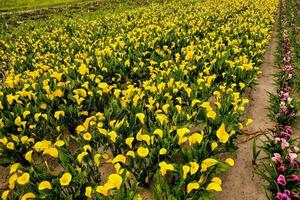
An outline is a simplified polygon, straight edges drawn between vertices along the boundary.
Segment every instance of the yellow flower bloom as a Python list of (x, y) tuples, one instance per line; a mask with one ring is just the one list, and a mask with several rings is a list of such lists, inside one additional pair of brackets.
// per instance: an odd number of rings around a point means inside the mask
[(116, 142), (117, 134), (115, 131), (112, 131), (106, 134), (110, 137), (110, 138), (112, 142)]
[(162, 109), (165, 114), (169, 113), (168, 112), (168, 108), (171, 106), (168, 104), (166, 104), (162, 106)]
[(199, 167), (198, 163), (194, 162), (190, 162), (190, 167), (191, 165), (190, 170), (191, 175), (195, 174), (198, 170), (199, 168)]
[(4, 144), (2, 145), (7, 145), (8, 141), (6, 137), (4, 137), (0, 139), (0, 143)]
[(72, 175), (70, 173), (66, 172), (65, 172), (61, 178), (59, 179), (61, 186), (68, 186), (72, 179)]
[(200, 144), (203, 139), (203, 134), (197, 133), (192, 134), (190, 137), (189, 135), (188, 141), (189, 139), (189, 144), (190, 146), (196, 143)]
[(213, 143), (212, 141), (211, 147), (212, 152), (213, 151), (218, 147), (218, 143), (214, 141)]
[(92, 139), (92, 135), (89, 133), (87, 132), (83, 134), (83, 139), (87, 141), (90, 141)]
[(111, 174), (108, 178), (108, 183), (112, 184), (115, 188), (120, 189), (123, 179), (122, 178), (119, 174)]
[(104, 186), (101, 185), (96, 187), (96, 192), (97, 192), (105, 196), (108, 196), (108, 191), (109, 193), (110, 188), (109, 188), (104, 185)]
[(83, 152), (79, 154), (78, 153), (77, 159), (79, 163), (82, 163), (83, 158), (87, 155), (89, 154), (87, 152)]
[(158, 135), (161, 139), (163, 136), (163, 131), (160, 129), (155, 129), (153, 133), (154, 135)]
[(206, 188), (206, 190), (210, 191), (208, 190), (214, 190), (218, 192), (222, 191), (221, 185), (215, 182), (211, 182), (211, 184), (210, 182)]
[(63, 93), (61, 89), (56, 89), (53, 93), (54, 96), (56, 97), (60, 97), (64, 94)]
[(141, 147), (140, 146), (137, 150), (138, 155), (143, 158), (147, 156), (148, 156), (149, 152), (149, 149), (147, 148)]
[(58, 154), (59, 154), (57, 149), (54, 147), (49, 147), (51, 148), (47, 148), (43, 151), (43, 155), (49, 155), (55, 158), (58, 158)]
[(97, 167), (98, 166), (99, 168), (100, 164), (100, 159), (101, 155), (97, 153), (98, 154), (95, 154), (93, 159)]
[(209, 102), (205, 102), (201, 104), (201, 108), (202, 107), (206, 109), (206, 111), (211, 111), (212, 109), (212, 108)]
[(191, 103), (192, 108), (193, 107), (198, 103), (202, 102), (201, 101), (197, 99), (193, 99)]
[(209, 118), (215, 120), (216, 116), (216, 112), (215, 112), (211, 110), (211, 112), (210, 110), (207, 114), (207, 118)]
[(7, 200), (8, 198), (8, 196), (10, 192), (10, 190), (5, 190), (2, 194), (1, 196), (2, 200)]
[(217, 183), (221, 185), (222, 184), (222, 180), (218, 177), (214, 177), (214, 179), (213, 177), (211, 181)]
[(51, 190), (52, 188), (52, 186), (50, 182), (48, 181), (42, 181), (38, 186), (38, 190), (45, 190), (46, 189)]
[(22, 123), (21, 118), (19, 115), (15, 120), (15, 122), (14, 120), (15, 125), (19, 126), (23, 125), (20, 123)]
[(186, 179), (187, 175), (190, 170), (190, 166), (184, 165), (182, 166), (183, 174), (183, 179)]
[(86, 129), (84, 126), (80, 125), (76, 127), (76, 133), (78, 133), (78, 134), (87, 130)]
[(159, 152), (160, 155), (165, 155), (167, 153), (167, 149), (163, 148), (161, 148)]
[(211, 158), (206, 158), (208, 159), (203, 160), (201, 164), (201, 172), (203, 172), (207, 171), (208, 168), (217, 164), (219, 161), (215, 159)]
[(85, 196), (89, 198), (92, 198), (92, 188), (93, 187), (89, 186), (85, 188)]
[(248, 126), (252, 124), (253, 122), (253, 120), (249, 118), (246, 120), (246, 126)]
[(54, 146), (61, 147), (65, 145), (65, 142), (62, 140), (57, 140), (54, 144)]
[(21, 185), (25, 185), (25, 184), (29, 183), (30, 177), (29, 173), (26, 172), (24, 173), (19, 177), (18, 176), (17, 183)]
[(81, 63), (80, 67), (78, 69), (79, 74), (83, 76), (88, 73), (89, 73), (89, 68), (83, 63)]
[(12, 142), (8, 142), (6, 146), (8, 149), (13, 150), (14, 150), (14, 143)]
[(135, 154), (134, 151), (128, 151), (126, 154), (126, 155), (131, 157), (134, 158), (135, 158)]
[(174, 169), (174, 166), (171, 164), (169, 164), (164, 161), (159, 163), (160, 171), (162, 176), (166, 176), (165, 175), (169, 169), (170, 172), (171, 171), (175, 170)]
[(186, 134), (190, 132), (191, 131), (187, 128), (179, 128), (181, 129), (177, 129), (177, 135), (180, 137), (182, 137)]
[(8, 181), (9, 185), (9, 186), (10, 189), (14, 189), (15, 185), (16, 180), (17, 182), (18, 176), (15, 172), (9, 179)]
[(136, 116), (139, 120), (141, 123), (141, 124), (145, 124), (144, 123), (145, 116), (144, 113), (137, 113)]
[(191, 131), (187, 128), (179, 128), (181, 129), (177, 129), (177, 134), (179, 138), (178, 143), (180, 145), (185, 142), (186, 142), (188, 138), (184, 136), (186, 135), (185, 134), (189, 133)]
[(220, 142), (225, 143), (229, 140), (229, 136), (230, 137), (228, 133), (226, 132), (224, 123), (222, 123), (219, 129), (218, 129), (216, 134), (218, 138), (220, 141)]
[(178, 113), (180, 114), (182, 111), (182, 107), (179, 105), (174, 106), (176, 107)]
[(114, 164), (118, 162), (120, 162), (124, 164), (126, 163), (126, 157), (124, 155), (120, 154), (116, 156), (112, 161), (113, 165)]
[(20, 163), (13, 163), (15, 164), (11, 165), (10, 170), (10, 174), (11, 174), (16, 172), (20, 165)]
[(131, 150), (132, 146), (132, 142), (134, 141), (134, 137), (129, 137), (127, 138), (126, 138), (125, 142), (129, 147)]
[(28, 140), (29, 139), (28, 136), (22, 136), (21, 139), (22, 144), (25, 144)]
[(56, 111), (54, 115), (54, 119), (55, 117), (58, 121), (59, 120), (61, 116), (63, 116), (61, 117), (65, 116), (65, 112), (63, 111)]
[(168, 117), (166, 115), (162, 114), (158, 114), (157, 113), (156, 118), (160, 123), (162, 125), (166, 123), (168, 123)]
[(197, 182), (191, 182), (193, 183), (189, 183), (187, 186), (187, 193), (189, 193), (193, 190), (195, 189), (199, 189), (200, 187), (199, 183)]
[(142, 141), (144, 141), (148, 144), (146, 145), (150, 145), (150, 141), (151, 139), (149, 135), (148, 135), (145, 134), (141, 136)]
[(38, 122), (40, 117), (42, 114), (40, 113), (36, 113), (34, 116), (35, 121)]
[(225, 160), (225, 164), (226, 163), (230, 166), (234, 166), (234, 160), (232, 158), (228, 158)]
[(33, 161), (32, 160), (32, 156), (33, 150), (28, 151), (25, 155), (25, 159), (29, 162)]
[(88, 152), (92, 152), (92, 147), (91, 146), (87, 144), (88, 145), (84, 145), (83, 148), (84, 151), (86, 152), (90, 151)]
[(34, 193), (30, 192), (29, 192), (25, 194), (24, 194), (21, 199), (22, 200), (34, 199), (36, 197)]

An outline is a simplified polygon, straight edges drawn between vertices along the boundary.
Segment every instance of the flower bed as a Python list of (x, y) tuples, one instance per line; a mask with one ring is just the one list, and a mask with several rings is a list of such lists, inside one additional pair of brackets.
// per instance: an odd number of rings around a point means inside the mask
[(92, 20), (82, 19), (57, 22), (46, 27), (36, 27), (29, 32), (0, 41), (1, 66), (5, 69), (5, 76), (1, 83), (0, 100), (0, 158), (2, 166), (8, 166), (10, 170), (7, 188), (2, 194), (3, 199), (21, 198), (58, 199), (141, 199), (138, 186), (152, 188), (154, 196), (158, 199), (210, 199), (215, 191), (222, 191), (222, 181), (219, 176), (234, 164), (233, 158), (223, 156), (225, 152), (233, 152), (236, 148), (234, 140), (241, 129), (253, 120), (243, 118), (245, 107), (249, 100), (243, 96), (245, 89), (254, 85), (271, 32), (278, 0), (258, 1), (241, 0), (223, 1), (206, 0), (206, 1), (177, 1), (143, 7), (120, 14), (113, 13), (100, 19)]

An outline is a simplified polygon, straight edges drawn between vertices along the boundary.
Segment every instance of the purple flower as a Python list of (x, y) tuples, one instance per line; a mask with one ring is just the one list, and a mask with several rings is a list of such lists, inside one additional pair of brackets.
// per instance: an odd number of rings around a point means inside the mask
[(284, 185), (282, 186), (286, 185), (286, 180), (285, 176), (281, 175), (279, 175), (277, 179), (277, 183), (280, 185)]
[(276, 196), (277, 199), (280, 200), (291, 200), (291, 199), (287, 194), (278, 192)]

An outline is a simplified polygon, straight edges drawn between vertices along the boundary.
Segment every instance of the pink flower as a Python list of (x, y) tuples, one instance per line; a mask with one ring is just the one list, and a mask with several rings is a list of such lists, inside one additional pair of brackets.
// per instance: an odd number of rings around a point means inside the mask
[(275, 153), (272, 155), (275, 155), (271, 158), (276, 164), (280, 164), (281, 162), (281, 155), (279, 153)]
[(295, 198), (299, 198), (299, 194), (297, 192), (293, 192), (292, 190), (290, 197)]
[(276, 196), (277, 199), (280, 200), (291, 200), (291, 199), (287, 194), (278, 192)]
[(280, 185), (284, 185), (282, 186), (286, 185), (286, 180), (285, 176), (281, 175), (279, 175), (277, 179), (277, 183)]
[(285, 126), (284, 129), (285, 127), (285, 132), (286, 132), (291, 135), (293, 134), (293, 131), (291, 126)]
[(287, 148), (291, 145), (283, 138), (281, 140), (281, 147), (282, 149)]
[(286, 169), (285, 166), (282, 165), (277, 168), (279, 172), (283, 173), (285, 170)]
[(293, 181), (300, 182), (300, 175), (299, 175), (291, 174), (293, 175), (290, 175), (287, 177)]
[(286, 160), (290, 162), (291, 163), (293, 163), (297, 157), (297, 154), (295, 153), (288, 153), (287, 158), (286, 156)]

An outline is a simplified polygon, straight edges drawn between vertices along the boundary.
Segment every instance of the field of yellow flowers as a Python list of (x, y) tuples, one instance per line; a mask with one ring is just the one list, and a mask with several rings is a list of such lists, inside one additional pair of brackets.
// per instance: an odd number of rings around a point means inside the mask
[(6, 190), (2, 192), (2, 199), (142, 199), (140, 187), (150, 188), (155, 199), (213, 199), (213, 193), (222, 191), (222, 182), (220, 175), (234, 164), (234, 160), (224, 152), (233, 152), (236, 148), (234, 141), (240, 130), (253, 121), (243, 117), (249, 100), (243, 96), (245, 89), (254, 86), (274, 22), (278, 0), (202, 0), (182, 0), (154, 4), (121, 13), (112, 13), (97, 20), (67, 20), (62, 23), (51, 24), (47, 27), (37, 27), (23, 34), (0, 39), (0, 65), (3, 70), (0, 85), (0, 165), (9, 168), (9, 175)]

